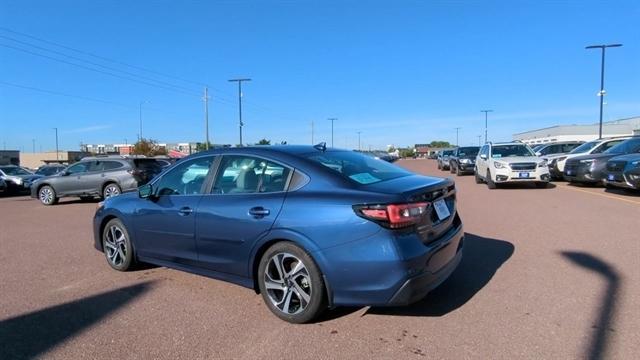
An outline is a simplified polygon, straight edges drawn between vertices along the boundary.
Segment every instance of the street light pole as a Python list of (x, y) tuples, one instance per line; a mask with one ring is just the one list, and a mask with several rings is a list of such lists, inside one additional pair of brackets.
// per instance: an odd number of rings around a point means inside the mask
[(334, 121), (338, 120), (336, 119), (338, 118), (328, 118), (329, 121), (331, 121), (331, 146), (333, 149), (334, 145)]
[(247, 81), (251, 81), (251, 79), (249, 78), (238, 78), (236, 79), (231, 79), (227, 81), (232, 82), (237, 82), (238, 84), (238, 88), (239, 120), (239, 141), (240, 141), (239, 145), (243, 147), (243, 139), (242, 134), (243, 136), (242, 128), (243, 130), (242, 111), (242, 90), (241, 86), (242, 82)]
[(205, 87), (203, 101), (204, 99), (204, 104), (205, 110), (204, 108), (205, 122), (205, 149), (208, 150), (210, 141), (209, 138), (209, 126), (208, 107), (208, 103), (209, 99), (208, 92), (208, 87)]
[(459, 131), (461, 128), (462, 127), (457, 127), (455, 128), (456, 132), (456, 147), (460, 146), (459, 145)]
[(599, 120), (599, 139), (603, 138), (602, 137), (603, 117), (603, 105), (605, 92), (604, 87), (604, 82), (605, 60), (605, 52), (606, 48), (613, 47), (621, 47), (623, 44), (609, 44), (605, 45), (596, 45), (588, 46), (584, 49), (601, 49), (601, 83), (599, 95), (600, 99)]
[(145, 100), (139, 102), (139, 141), (142, 140), (143, 136), (143, 131), (142, 133), (143, 128), (142, 111), (142, 106), (143, 104), (149, 102)]
[(490, 109), (486, 110), (482, 110), (480, 111), (485, 113), (485, 144), (487, 141), (487, 135), (488, 129), (487, 131), (488, 125), (488, 114), (489, 112), (493, 112), (493, 110)]
[(59, 152), (58, 143), (58, 129), (57, 127), (52, 129), (56, 130), (55, 131), (56, 150), (56, 160), (59, 160), (59, 155), (58, 157)]

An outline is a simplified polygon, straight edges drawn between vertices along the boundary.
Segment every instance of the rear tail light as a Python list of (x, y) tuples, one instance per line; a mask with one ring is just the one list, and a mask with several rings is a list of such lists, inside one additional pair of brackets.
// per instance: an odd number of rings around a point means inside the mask
[(370, 205), (354, 206), (354, 211), (360, 216), (364, 218), (378, 223), (386, 227), (394, 229), (402, 228), (414, 225), (419, 222), (421, 218), (425, 215), (429, 204), (428, 202), (423, 202), (419, 203), (398, 204), (380, 205)]

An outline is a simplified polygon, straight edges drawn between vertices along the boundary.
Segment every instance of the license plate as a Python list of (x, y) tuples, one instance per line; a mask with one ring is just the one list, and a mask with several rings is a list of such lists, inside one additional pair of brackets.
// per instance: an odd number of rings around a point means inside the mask
[(519, 174), (519, 178), (527, 178), (529, 177), (529, 173), (524, 172), (520, 172)]
[(442, 220), (447, 218), (451, 215), (449, 210), (444, 200), (441, 199), (434, 202), (434, 207), (438, 216), (439, 220)]
[(608, 180), (610, 181), (614, 181), (615, 180), (615, 176), (613, 174), (609, 174), (608, 176)]

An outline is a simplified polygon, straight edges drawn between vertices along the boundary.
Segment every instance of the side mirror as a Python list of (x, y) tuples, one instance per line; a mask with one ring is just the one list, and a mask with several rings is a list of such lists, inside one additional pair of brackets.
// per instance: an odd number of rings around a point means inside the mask
[(139, 187), (138, 192), (139, 197), (144, 199), (149, 198), (153, 196), (153, 188), (151, 184), (146, 184)]
[(540, 152), (536, 152), (535, 154), (536, 156), (540, 156), (543, 154)]
[(487, 155), (483, 154), (481, 154), (480, 157), (481, 159), (486, 160), (487, 160)]

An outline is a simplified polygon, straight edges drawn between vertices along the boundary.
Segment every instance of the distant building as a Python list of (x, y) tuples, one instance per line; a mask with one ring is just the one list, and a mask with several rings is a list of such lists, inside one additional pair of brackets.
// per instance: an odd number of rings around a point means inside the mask
[[(599, 123), (586, 125), (560, 125), (519, 133), (513, 135), (513, 140), (519, 140), (531, 145), (562, 141), (590, 141), (598, 138), (599, 130)], [(612, 121), (603, 122), (603, 137), (626, 136), (640, 133), (640, 116)]]
[(35, 169), (43, 165), (53, 163), (70, 164), (81, 160), (83, 157), (92, 155), (88, 153), (79, 151), (60, 151), (56, 154), (55, 150), (50, 152), (32, 153), (21, 152), (19, 155), (19, 161), (20, 165), (28, 168)]
[(0, 150), (0, 165), (19, 165), (20, 163), (20, 151), (16, 150)]

